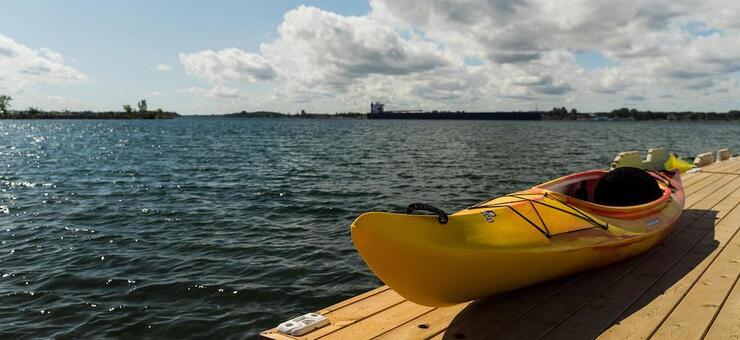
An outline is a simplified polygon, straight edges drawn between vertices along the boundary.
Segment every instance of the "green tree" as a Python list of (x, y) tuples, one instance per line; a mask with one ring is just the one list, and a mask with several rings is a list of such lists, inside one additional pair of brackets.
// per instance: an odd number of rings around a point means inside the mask
[(147, 112), (147, 103), (145, 99), (140, 100), (138, 103), (139, 112), (143, 112), (141, 113)]
[(133, 112), (133, 108), (130, 105), (126, 104), (124, 105), (123, 106), (123, 110), (127, 113), (131, 113)]
[(7, 113), (7, 112), (10, 107), (10, 106), (9, 102), (12, 101), (12, 97), (5, 95), (0, 95), (0, 113), (4, 114)]

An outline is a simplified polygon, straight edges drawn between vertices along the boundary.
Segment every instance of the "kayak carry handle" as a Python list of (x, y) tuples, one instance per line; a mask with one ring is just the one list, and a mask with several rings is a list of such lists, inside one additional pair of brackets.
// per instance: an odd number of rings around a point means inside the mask
[(440, 224), (447, 224), (448, 220), (448, 214), (441, 209), (435, 207), (431, 205), (423, 203), (413, 203), (408, 206), (406, 210), (406, 214), (411, 214), (415, 211), (427, 211), (432, 212), (437, 214), (437, 219)]

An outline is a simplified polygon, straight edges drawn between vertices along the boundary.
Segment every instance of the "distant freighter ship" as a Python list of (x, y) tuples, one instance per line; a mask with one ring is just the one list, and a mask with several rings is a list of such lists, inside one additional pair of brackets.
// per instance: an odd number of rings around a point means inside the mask
[(451, 120), (542, 120), (543, 113), (539, 111), (521, 112), (476, 112), (454, 111), (432, 111), (412, 110), (390, 111), (385, 111), (383, 103), (378, 102), (376, 103), (371, 103), (371, 110), (366, 117), (369, 119), (428, 119)]

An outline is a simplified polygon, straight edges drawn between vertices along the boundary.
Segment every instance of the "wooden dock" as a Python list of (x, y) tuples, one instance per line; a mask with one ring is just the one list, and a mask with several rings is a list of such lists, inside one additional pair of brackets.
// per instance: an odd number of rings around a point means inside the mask
[[(667, 240), (640, 256), (606, 267), (485, 299), (443, 308), (426, 307), (407, 301), (386, 286), (381, 287), (318, 311), (330, 319), (330, 325), (307, 334), (300, 339), (364, 339), (368, 338), (451, 339), (509, 338), (526, 339), (552, 338), (573, 339), (599, 338), (608, 339), (641, 339), (646, 338), (669, 339), (740, 339), (740, 195), (740, 159), (731, 159), (703, 167), (701, 172), (684, 175), (683, 179), (686, 196), (685, 210)], [(271, 329), (260, 333), (263, 339), (295, 339)]]

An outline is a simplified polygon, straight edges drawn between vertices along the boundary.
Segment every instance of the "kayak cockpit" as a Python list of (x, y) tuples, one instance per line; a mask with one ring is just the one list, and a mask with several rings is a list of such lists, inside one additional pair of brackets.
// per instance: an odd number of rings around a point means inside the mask
[(547, 192), (558, 195), (563, 199), (574, 205), (594, 211), (620, 213), (629, 211), (631, 215), (637, 214), (641, 215), (664, 205), (670, 199), (673, 187), (681, 182), (678, 173), (666, 172), (649, 172), (633, 168), (619, 168), (611, 171), (595, 170), (578, 173), (567, 176), (533, 187), (532, 190), (539, 192)]
[(594, 170), (574, 174), (535, 186), (534, 189), (541, 189), (557, 193), (583, 201), (595, 203), (594, 198), (594, 192), (598, 183), (608, 171)]

